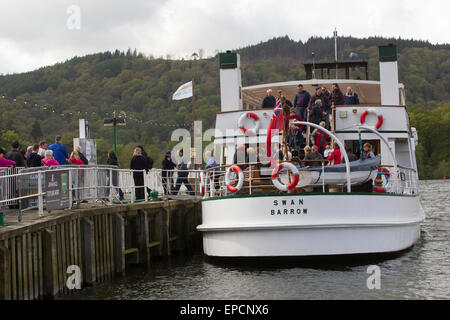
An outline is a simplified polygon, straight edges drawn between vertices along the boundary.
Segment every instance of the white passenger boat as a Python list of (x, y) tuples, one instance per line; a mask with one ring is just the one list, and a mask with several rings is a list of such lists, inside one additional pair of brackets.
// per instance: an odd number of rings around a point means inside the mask
[[(420, 238), (420, 225), (425, 216), (419, 201), (418, 177), (415, 154), (417, 135), (414, 128), (410, 127), (404, 94), (403, 85), (398, 83), (397, 54), (395, 46), (380, 47), (380, 81), (337, 79), (316, 79), (266, 84), (241, 88), (240, 60), (238, 54), (229, 52), (220, 55), (221, 110), (216, 117), (215, 157), (220, 163), (220, 167), (206, 171), (206, 179), (203, 179), (202, 222), (197, 229), (203, 232), (203, 246), (205, 255), (221, 257), (302, 256), (356, 254), (400, 251), (413, 245)], [(360, 105), (337, 105), (332, 112), (332, 129), (326, 132), (340, 145), (345, 164), (312, 168), (304, 167), (293, 159), (281, 162), (274, 167), (260, 158), (238, 161), (239, 166), (233, 164), (238, 146), (247, 144), (251, 150), (264, 150), (267, 130), (274, 110), (251, 107), (260, 104), (267, 89), (280, 90), (290, 99), (295, 95), (299, 82), (311, 93), (313, 88), (319, 85), (330, 88), (332, 83), (338, 83), (342, 89), (350, 85), (360, 97)], [(371, 142), (378, 158), (349, 163), (345, 149), (349, 147), (358, 154), (361, 142)], [(349, 67), (345, 62), (339, 62), (340, 66)], [(312, 130), (318, 126), (307, 123)]]

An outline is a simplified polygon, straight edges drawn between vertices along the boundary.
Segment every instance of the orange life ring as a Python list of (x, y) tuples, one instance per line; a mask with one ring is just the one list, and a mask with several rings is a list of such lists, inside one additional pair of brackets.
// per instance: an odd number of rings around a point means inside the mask
[[(386, 193), (386, 188), (389, 184), (390, 172), (388, 169), (379, 167), (381, 168), (378, 169), (377, 175), (374, 181), (373, 190), (378, 193)], [(383, 181), (383, 176), (385, 177), (385, 181)]]
[(361, 115), (360, 120), (361, 125), (362, 124), (364, 124), (366, 120), (366, 118), (369, 113), (374, 114), (378, 117), (378, 120), (375, 126), (376, 129), (378, 129), (382, 126), (383, 122), (383, 117), (380, 111), (376, 109), (372, 108), (368, 108), (366, 111), (365, 109)]
[[(285, 162), (276, 165), (272, 173), (272, 183), (273, 183), (275, 187), (281, 191), (289, 191), (293, 192), (299, 181), (299, 172), (296, 166), (291, 163), (287, 162)], [(293, 179), (289, 185), (285, 185), (280, 182), (278, 178), (279, 171), (284, 168), (290, 170), (293, 174)]]
[[(227, 186), (227, 188), (231, 193), (235, 193), (239, 191), (242, 187), (244, 182), (244, 174), (242, 170), (239, 166), (235, 165), (231, 165), (227, 170), (225, 176), (225, 182)], [(232, 186), (231, 181), (229, 175), (232, 172), (236, 172), (238, 175), (238, 182), (236, 186), (237, 187)]]
[[(252, 112), (246, 112), (241, 115), (238, 121), (238, 126), (242, 132), (246, 135), (253, 135), (257, 133), (260, 127), (260, 120), (257, 114), (256, 114)], [(245, 128), (244, 124), (244, 120), (247, 118), (252, 119), (255, 121), (255, 125), (253, 128), (249, 129)]]

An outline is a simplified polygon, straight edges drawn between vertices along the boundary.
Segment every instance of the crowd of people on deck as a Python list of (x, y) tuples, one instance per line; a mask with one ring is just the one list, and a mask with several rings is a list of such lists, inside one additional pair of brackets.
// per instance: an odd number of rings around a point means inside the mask
[[(297, 121), (306, 121), (311, 122), (329, 130), (331, 129), (331, 124), (330, 119), (332, 107), (339, 105), (360, 105), (358, 95), (353, 90), (351, 86), (347, 86), (345, 95), (341, 90), (338, 84), (334, 83), (331, 88), (331, 92), (324, 86), (317, 86), (313, 95), (306, 91), (301, 83), (298, 86), (298, 91), (293, 99), (293, 103), (278, 91), (278, 97), (282, 102), (286, 128), (285, 127), (288, 149), (290, 154), (295, 153), (300, 155), (300, 149), (304, 146), (303, 151), (304, 155), (303, 159), (303, 165), (315, 166), (319, 166), (323, 163), (329, 165), (340, 164), (342, 156), (339, 145), (333, 142), (329, 136), (324, 132), (318, 129), (313, 129), (308, 136), (306, 133), (307, 127), (294, 122)], [(275, 108), (277, 99), (273, 95), (272, 89), (267, 89), (265, 97), (262, 102), (262, 108)], [(346, 149), (349, 156), (349, 161), (354, 161), (358, 159), (352, 152), (351, 148)], [(362, 157), (374, 157), (370, 144), (366, 143), (370, 149), (369, 153), (362, 152)], [(283, 147), (280, 152), (284, 152)], [(309, 137), (310, 141), (306, 141)]]

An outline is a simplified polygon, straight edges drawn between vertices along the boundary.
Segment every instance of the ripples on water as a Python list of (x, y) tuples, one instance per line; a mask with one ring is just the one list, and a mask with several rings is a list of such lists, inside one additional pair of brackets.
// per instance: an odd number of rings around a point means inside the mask
[[(421, 202), (426, 215), (426, 220), (422, 226), (421, 239), (409, 250), (394, 254), (357, 256), (341, 258), (311, 259), (300, 258), (269, 260), (265, 259), (241, 260), (220, 260), (208, 258), (200, 252), (190, 255), (175, 255), (171, 257), (152, 261), (151, 269), (139, 268), (127, 270), (127, 277), (99, 285), (95, 288), (87, 288), (66, 298), (75, 299), (237, 299), (380, 299), (450, 299), (450, 182), (442, 181), (421, 181)], [(378, 265), (381, 270), (381, 289), (369, 290), (365, 284), (369, 276), (366, 272), (368, 265)]]

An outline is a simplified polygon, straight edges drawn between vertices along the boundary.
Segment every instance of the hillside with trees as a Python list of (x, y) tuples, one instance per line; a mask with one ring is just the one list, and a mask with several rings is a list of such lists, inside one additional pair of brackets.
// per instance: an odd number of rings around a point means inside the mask
[[(91, 137), (97, 139), (97, 151), (100, 163), (106, 163), (106, 152), (113, 147), (113, 129), (102, 124), (104, 120), (112, 117), (113, 111), (125, 111), (127, 124), (118, 128), (118, 149), (119, 161), (123, 167), (128, 167), (133, 148), (138, 144), (142, 144), (155, 161), (155, 166), (159, 167), (165, 150), (178, 143), (170, 141), (171, 132), (177, 128), (191, 129), (193, 116), (191, 99), (172, 101), (171, 96), (180, 85), (193, 79), (195, 84), (195, 120), (203, 120), (203, 130), (214, 127), (215, 115), (220, 109), (219, 75), (218, 56), (199, 60), (199, 54), (193, 54), (192, 60), (172, 60), (168, 58), (157, 58), (132, 51), (122, 52), (117, 50), (73, 58), (67, 61), (26, 73), (0, 76), (0, 146), (8, 149), (12, 141), (19, 140), (22, 146), (27, 146), (43, 138), (51, 142), (56, 134), (62, 134), (63, 140), (70, 150), (73, 138), (78, 136), (78, 118), (90, 119)], [(450, 174), (450, 102), (450, 48), (449, 44), (435, 45), (423, 41), (377, 38), (358, 39), (349, 37), (338, 39), (339, 59), (347, 59), (351, 56), (369, 60), (369, 78), (378, 80), (378, 46), (394, 42), (399, 48), (399, 78), (406, 88), (407, 103), (412, 125), (417, 128), (419, 135), (418, 157), (420, 176), (424, 178), (437, 178)], [(330, 61), (334, 58), (334, 38), (310, 38), (307, 42), (294, 41), (286, 37), (279, 37), (259, 44), (237, 49), (241, 56), (243, 86), (272, 82), (306, 79), (302, 62), (311, 61), (311, 52), (315, 53), (315, 60)]]

